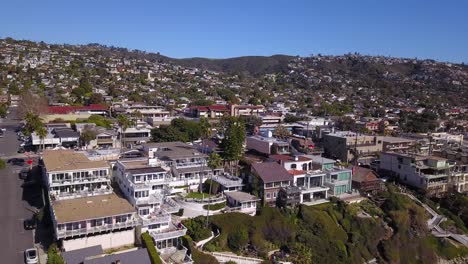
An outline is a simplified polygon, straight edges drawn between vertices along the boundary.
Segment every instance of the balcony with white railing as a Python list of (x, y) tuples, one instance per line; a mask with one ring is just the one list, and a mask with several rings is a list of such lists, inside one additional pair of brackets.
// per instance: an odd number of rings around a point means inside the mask
[(57, 179), (52, 179), (50, 186), (72, 185), (79, 184), (95, 183), (102, 182), (106, 182), (110, 181), (110, 177), (108, 175), (106, 176), (93, 176), (78, 178)]
[(140, 224), (140, 220), (138, 219), (134, 219), (124, 222), (104, 225), (91, 227), (82, 228), (70, 230), (63, 229), (59, 230), (56, 230), (57, 235), (57, 239), (73, 237), (98, 233), (120, 229), (131, 228), (136, 226)]
[(167, 223), (171, 221), (171, 215), (163, 211), (160, 212), (162, 213), (152, 213), (148, 215), (142, 216), (140, 216), (142, 220), (143, 225), (146, 226), (150, 225), (155, 224)]
[(190, 162), (177, 162), (176, 161), (175, 166), (177, 169), (182, 168), (198, 167), (203, 166), (207, 166), (207, 164), (206, 160), (198, 160), (200, 161)]
[(171, 213), (176, 213), (180, 210), (180, 206), (174, 200), (170, 198), (168, 198), (163, 202), (165, 203), (161, 204), (161, 209), (167, 212), (173, 214)]
[(162, 194), (158, 193), (155, 193), (151, 194), (147, 197), (143, 197), (135, 198), (136, 205), (149, 204), (154, 204), (159, 203), (160, 205), (163, 201), (164, 196)]
[(153, 238), (155, 241), (164, 240), (175, 238), (177, 238), (185, 235), (187, 231), (187, 228), (183, 225), (181, 223), (177, 226), (172, 223), (172, 222), (169, 224), (169, 228), (159, 231), (151, 231), (150, 234)]
[(99, 188), (101, 189), (87, 190), (83, 190), (70, 192), (66, 192), (62, 191), (63, 192), (55, 193), (51, 192), (50, 196), (52, 200), (73, 199), (87, 197), (101, 195), (111, 194), (112, 190), (109, 188)]

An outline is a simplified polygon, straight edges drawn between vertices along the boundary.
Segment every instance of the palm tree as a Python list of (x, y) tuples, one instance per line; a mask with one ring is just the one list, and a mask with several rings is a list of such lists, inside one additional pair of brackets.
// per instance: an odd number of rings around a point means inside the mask
[(44, 126), (41, 118), (36, 114), (30, 111), (28, 112), (27, 112), (24, 118), (24, 119), (26, 123), (25, 133), (30, 135), (32, 132), (41, 127)]
[[(221, 166), (223, 161), (221, 157), (218, 153), (217, 153), (214, 152), (210, 154), (208, 158), (208, 166), (212, 171)], [(211, 172), (210, 184), (209, 193), (211, 196), (213, 177), (213, 172)], [(206, 227), (208, 227), (209, 223), (209, 210), (207, 210)]]
[(36, 128), (35, 129), (36, 134), (38, 135), (41, 140), (42, 146), (42, 151), (44, 151), (45, 145), (44, 140), (48, 133), (48, 132), (44, 125), (43, 125), (41, 126), (40, 126)]
[(205, 139), (209, 138), (211, 135), (212, 128), (210, 123), (209, 122), (208, 118), (204, 117), (201, 117), (200, 120), (200, 125), (202, 138)]
[(121, 131), (121, 138), (120, 136), (121, 143), (121, 147), (122, 145), (125, 130), (132, 124), (126, 115), (119, 115), (117, 118), (117, 122), (120, 127)]

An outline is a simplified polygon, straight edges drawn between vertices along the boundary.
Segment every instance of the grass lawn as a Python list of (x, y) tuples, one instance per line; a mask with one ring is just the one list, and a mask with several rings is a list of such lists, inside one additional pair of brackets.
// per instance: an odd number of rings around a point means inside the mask
[(222, 209), (226, 206), (226, 203), (224, 202), (220, 203), (205, 205), (204, 204), (203, 209), (208, 210), (214, 211)]
[(191, 192), (193, 193), (189, 193), (186, 197), (186, 198), (190, 198), (199, 199), (211, 197), (213, 195), (211, 195), (207, 193)]

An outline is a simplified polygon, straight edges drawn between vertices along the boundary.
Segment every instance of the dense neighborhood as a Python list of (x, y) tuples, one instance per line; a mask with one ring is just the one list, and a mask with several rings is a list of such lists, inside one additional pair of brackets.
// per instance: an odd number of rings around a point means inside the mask
[(34, 244), (25, 249), (29, 263), (152, 263), (399, 263), (402, 258), (411, 263), (432, 263), (443, 260), (464, 263), (468, 256), (468, 68), (464, 65), (422, 60), (359, 55), (294, 57), (278, 59), (276, 67), (258, 67), (256, 72), (234, 67), (222, 70), (199, 62), (171, 59), (160, 55), (94, 44), (85, 46), (47, 44), (9, 39), (0, 39), (0, 175), (20, 182), (15, 185), (31, 197), (23, 197), (30, 216), (23, 219), (23, 229), (33, 230)]

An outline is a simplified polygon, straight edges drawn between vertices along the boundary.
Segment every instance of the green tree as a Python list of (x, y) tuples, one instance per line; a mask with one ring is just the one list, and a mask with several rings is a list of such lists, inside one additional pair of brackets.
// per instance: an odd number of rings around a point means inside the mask
[(28, 112), (27, 112), (24, 118), (24, 120), (26, 123), (25, 130), (24, 128), (24, 133), (27, 135), (31, 135), (31, 133), (39, 128), (44, 126), (41, 118), (36, 114), (30, 111)]
[(120, 127), (121, 132), (120, 137), (122, 147), (123, 145), (124, 138), (125, 136), (125, 132), (132, 124), (132, 123), (128, 118), (126, 115), (119, 115), (117, 118), (117, 122)]
[(0, 104), (0, 118), (5, 118), (7, 115), (7, 108), (6, 104)]
[(92, 140), (96, 139), (96, 135), (97, 135), (95, 131), (87, 128), (85, 128), (81, 133), (80, 137), (80, 141), (87, 147), (87, 146)]
[(245, 141), (246, 134), (245, 133), (245, 125), (241, 118), (235, 117), (226, 117), (221, 120), (221, 124), (224, 134), (221, 144), (221, 148), (223, 149), (223, 153), (224, 159), (228, 161), (230, 167), (237, 164), (243, 153), (243, 145)]
[(45, 147), (44, 140), (48, 133), (48, 132), (44, 125), (42, 124), (35, 128), (35, 131), (36, 133), (39, 137), (41, 141), (42, 145), (42, 149), (43, 151)]
[(103, 95), (99, 93), (93, 93), (90, 97), (89, 99), (89, 103), (92, 104), (101, 104), (105, 101), (103, 99)]
[(205, 139), (209, 138), (211, 135), (212, 130), (211, 125), (209, 122), (208, 118), (204, 117), (201, 117), (199, 122), (201, 133), (201, 137)]
[(289, 130), (285, 127), (281, 125), (278, 125), (275, 129), (274, 133), (275, 135), (276, 136), (282, 138), (286, 138), (289, 134), (290, 136), (290, 134)]
[(47, 264), (65, 264), (65, 262), (62, 256), (60, 255), (59, 250), (56, 245), (55, 243), (50, 246), (49, 247), (47, 254)]

